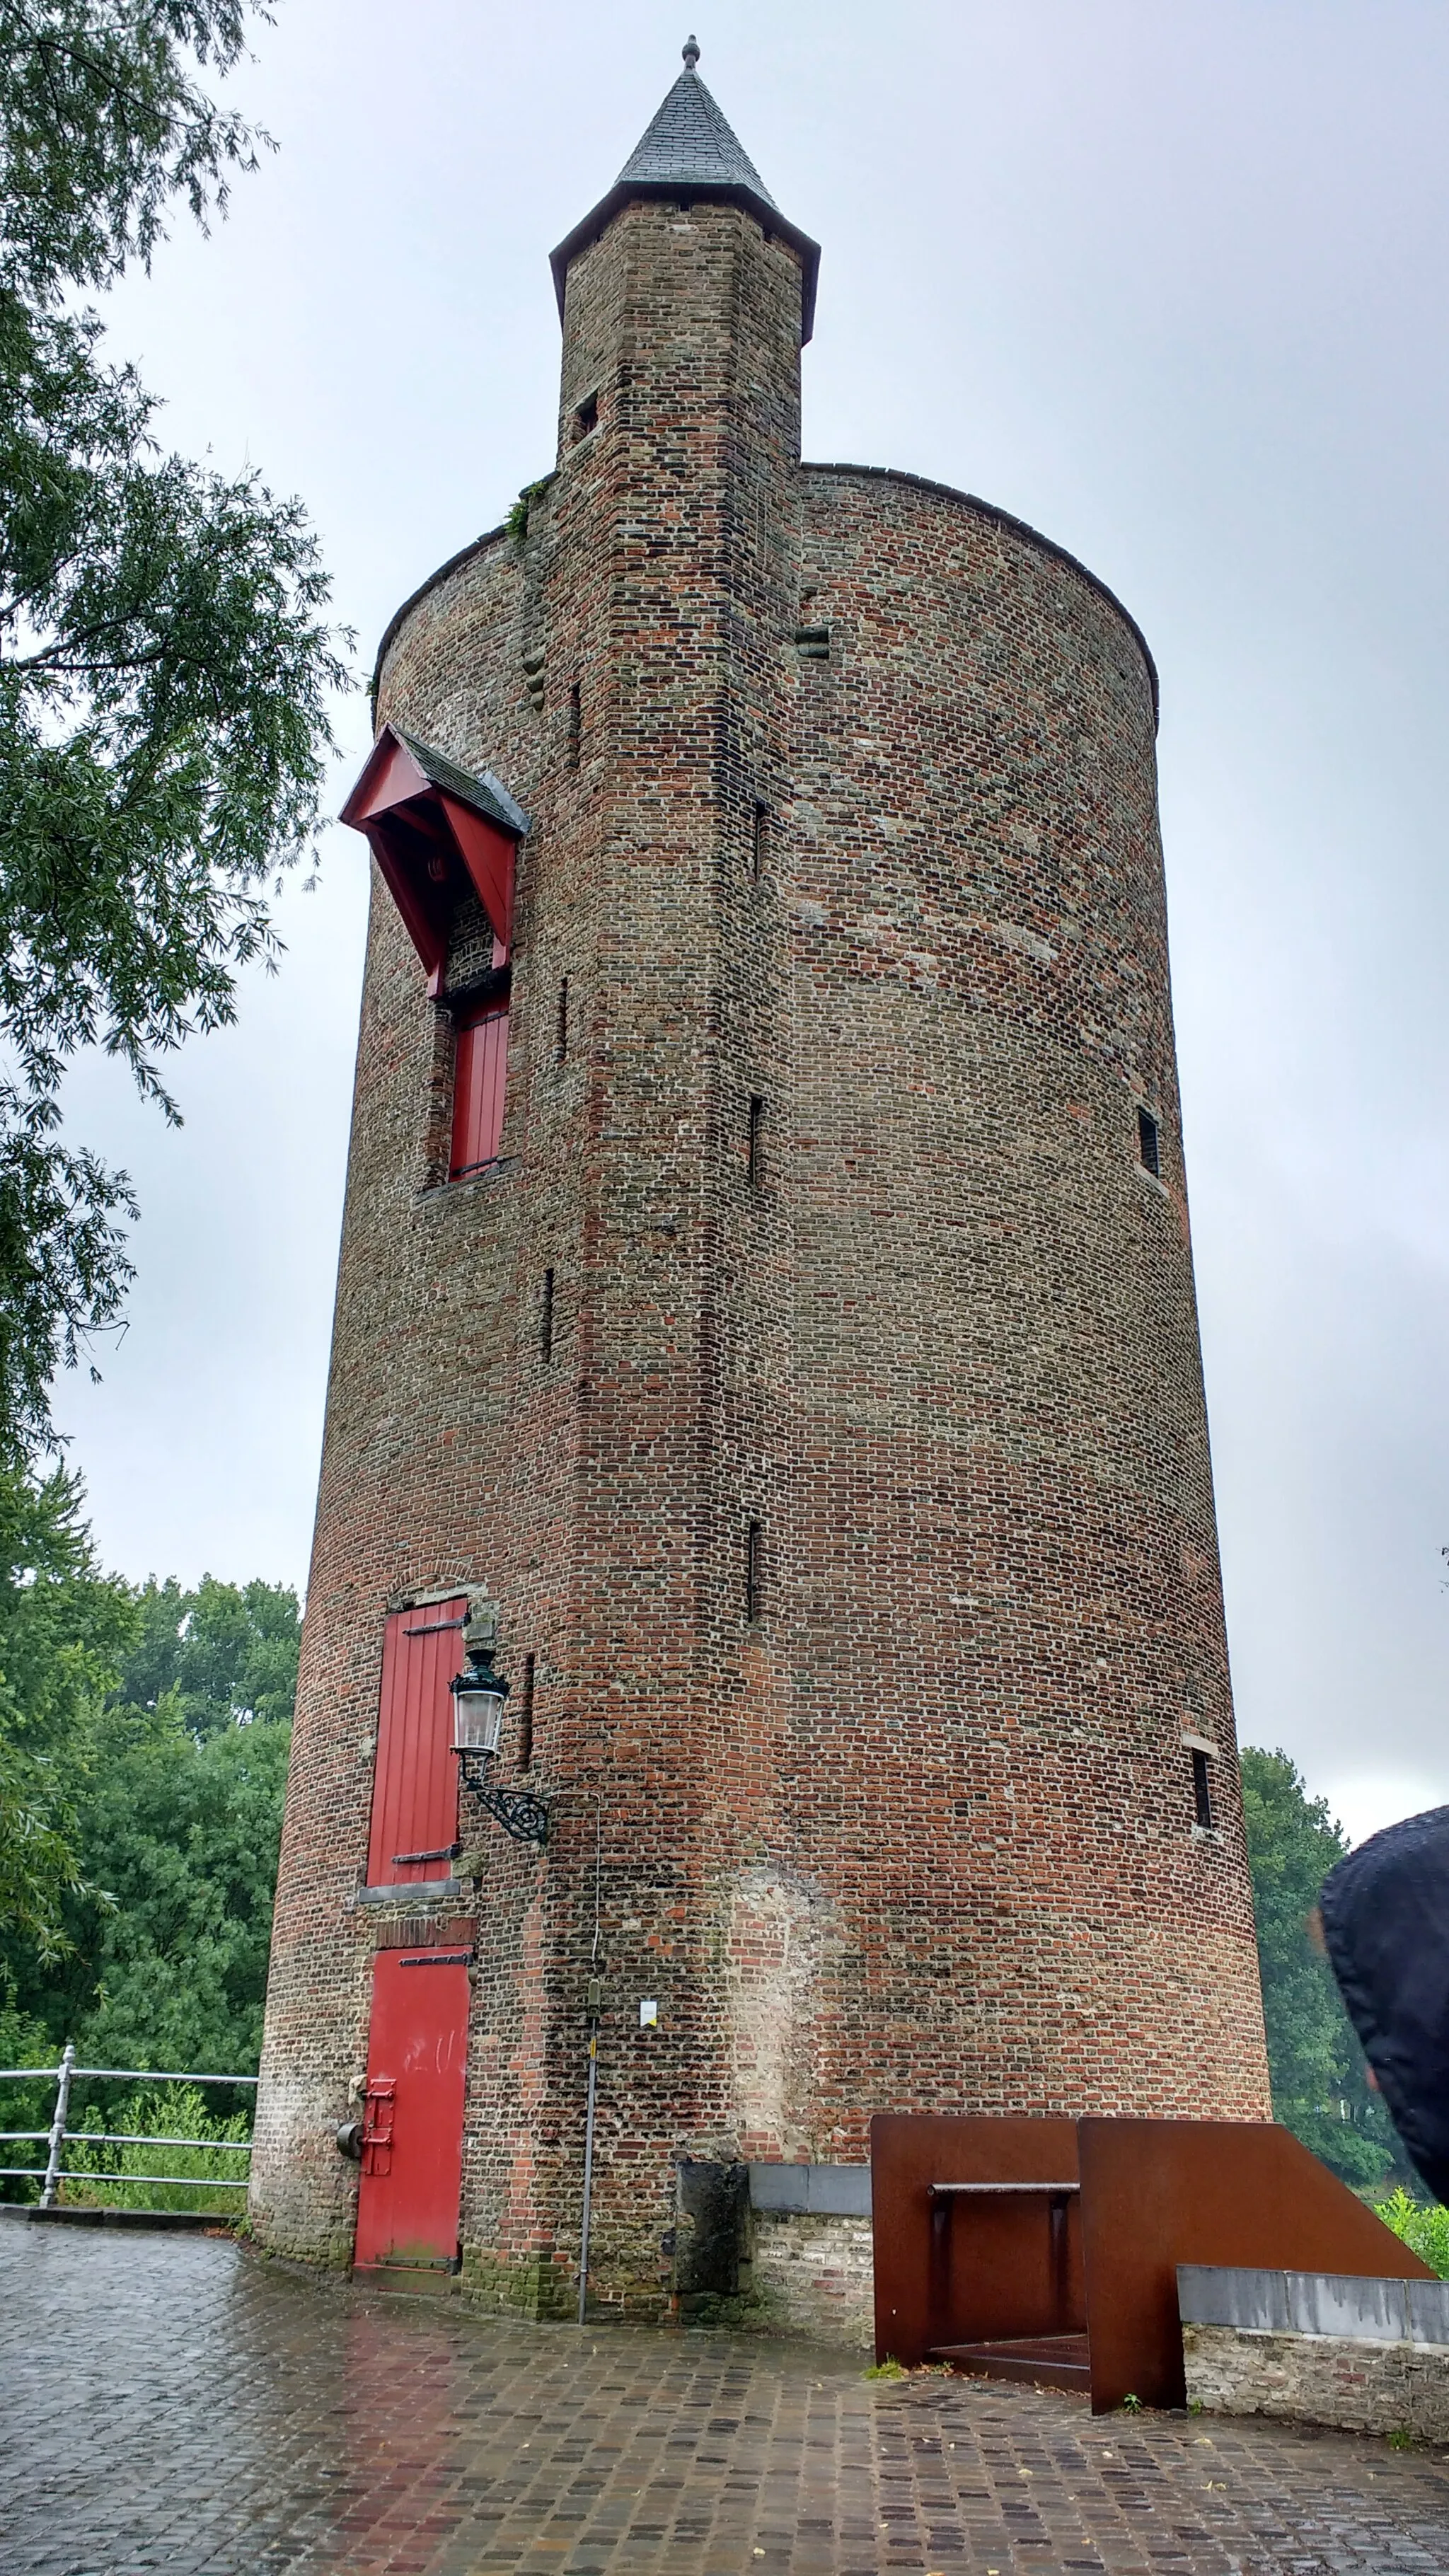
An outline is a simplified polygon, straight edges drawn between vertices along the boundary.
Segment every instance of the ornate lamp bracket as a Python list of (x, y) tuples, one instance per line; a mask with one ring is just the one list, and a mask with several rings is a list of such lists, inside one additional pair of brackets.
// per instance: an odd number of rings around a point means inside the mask
[(459, 1749), (460, 1774), (477, 1799), (514, 1840), (546, 1847), (548, 1831), (548, 1810), (544, 1801), (529, 1791), (494, 1784), (489, 1776), (490, 1754), (469, 1749)]

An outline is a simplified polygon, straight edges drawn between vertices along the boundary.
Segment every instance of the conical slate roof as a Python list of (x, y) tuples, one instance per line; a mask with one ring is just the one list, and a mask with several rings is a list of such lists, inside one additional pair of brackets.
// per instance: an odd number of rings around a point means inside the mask
[(743, 204), (761, 220), (767, 231), (789, 242), (801, 255), (803, 274), (802, 341), (811, 336), (820, 247), (784, 218), (697, 70), (699, 48), (692, 36), (684, 49), (685, 70), (674, 83), (612, 189), (551, 255), (561, 316), (569, 261), (598, 237), (622, 206), (641, 197), (703, 198)]
[(743, 187), (773, 208), (775, 203), (697, 70), (698, 50), (692, 39), (685, 49), (685, 66), (615, 183), (623, 187), (639, 181), (695, 188), (709, 188), (720, 185)]

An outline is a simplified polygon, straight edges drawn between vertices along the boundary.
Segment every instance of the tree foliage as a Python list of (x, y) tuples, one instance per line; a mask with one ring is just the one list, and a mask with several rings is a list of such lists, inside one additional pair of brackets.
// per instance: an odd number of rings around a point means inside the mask
[(119, 1700), (135, 1710), (154, 1710), (163, 1699), (172, 1699), (182, 1727), (200, 1741), (236, 1724), (289, 1724), (295, 1696), (300, 1618), (297, 1596), (290, 1588), (255, 1581), (239, 1588), (207, 1576), (194, 1592), (185, 1592), (175, 1579), (149, 1581), (137, 1596), (138, 1627), (121, 1669)]
[(49, 1438), (48, 1381), (117, 1317), (129, 1278), (123, 1222), (135, 1212), (127, 1178), (61, 1138), (59, 1096), (64, 1064), (81, 1046), (105, 1047), (174, 1118), (157, 1062), (189, 1034), (233, 1019), (237, 971), (272, 948), (269, 888), (310, 839), (330, 740), (327, 699), (346, 676), (323, 615), (328, 586), (301, 506), (274, 498), (255, 473), (230, 477), (161, 450), (154, 405), (132, 369), (103, 363), (100, 320), (74, 303), (151, 252), (174, 200), (202, 220), (224, 205), (230, 174), (254, 166), (257, 137), (205, 95), (196, 72), (235, 64), (252, 11), (243, 0), (0, 0), (0, 839), (0, 1437), (32, 1446)]
[(1367, 2084), (1364, 2060), (1326, 1958), (1312, 1945), (1307, 1926), (1325, 1876), (1350, 1847), (1323, 1799), (1310, 1799), (1302, 1777), (1286, 1754), (1245, 1747), (1242, 1754), (1243, 1791), (1275, 2115), (1347, 2181), (1360, 2185), (1379, 2181), (1402, 2156), (1387, 2113)]
[(110, 1711), (105, 1758), (95, 1763), (80, 1813), (81, 1846), (88, 1874), (109, 1892), (108, 1908), (84, 1900), (78, 1908), (73, 1973), (49, 1980), (51, 2019), (63, 1992), (90, 2063), (247, 2073), (258, 2060), (289, 1734), (286, 1723), (231, 1724), (198, 1740), (186, 1726), (174, 1693), (149, 1712)]
[(50, 1965), (68, 1948), (65, 1908), (86, 1898), (78, 1813), (87, 1778), (90, 1722), (117, 1676), (120, 1657), (136, 1629), (136, 1611), (127, 1587), (99, 1572), (76, 1479), (61, 1470), (38, 1484), (17, 1469), (0, 1469), (0, 1924)]
[(299, 1604), (291, 1590), (257, 1581), (238, 1588), (207, 1577), (193, 1590), (155, 1580), (137, 1591), (98, 1572), (75, 1481), (61, 1473), (42, 1484), (0, 1477), (0, 1831), (7, 1764), (16, 1764), (57, 1851), (34, 1856), (30, 1902), (13, 1902), (11, 1886), (23, 1887), (28, 1846), (10, 1833), (0, 1845), (0, 2028), (8, 2033), (0, 2062), (55, 2061), (69, 2036), (87, 2063), (245, 2073), (257, 2065), (300, 1630)]

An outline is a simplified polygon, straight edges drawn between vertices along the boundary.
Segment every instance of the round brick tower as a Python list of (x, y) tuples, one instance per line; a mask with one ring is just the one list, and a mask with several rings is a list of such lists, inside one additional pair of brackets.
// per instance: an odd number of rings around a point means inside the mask
[[(687, 65), (615, 188), (554, 255), (564, 341), (557, 466), (501, 527), (445, 564), (396, 615), (378, 661), (378, 746), (350, 806), (376, 857), (324, 1454), (273, 1953), (253, 2198), (258, 2231), (291, 2252), (461, 2260), (478, 2293), (538, 2310), (573, 2300), (577, 2280), (591, 2039), (597, 2038), (591, 2289), (644, 2313), (687, 2284), (676, 2237), (680, 2159), (863, 2162), (876, 2109), (1267, 2116), (1268, 2095), (1199, 1356), (1170, 1004), (1151, 659), (1132, 619), (1072, 557), (996, 508), (902, 473), (799, 462), (799, 376), (819, 254), (779, 213), (696, 72)], [(498, 1756), (458, 1761), (449, 1686), (496, 1603), (509, 1696)], [(407, 2088), (423, 2080), (441, 2180), (416, 2181)]]

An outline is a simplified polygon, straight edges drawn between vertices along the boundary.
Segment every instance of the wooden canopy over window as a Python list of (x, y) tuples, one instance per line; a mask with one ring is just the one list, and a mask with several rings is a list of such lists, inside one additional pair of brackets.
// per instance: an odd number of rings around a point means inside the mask
[(496, 963), (505, 963), (511, 942), (516, 847), (527, 828), (527, 819), (500, 783), (487, 774), (477, 778), (388, 723), (381, 730), (357, 784), (342, 810), (341, 820), (365, 835), (428, 977), (429, 994), (442, 991), (449, 930), (460, 896), (476, 893), (494, 933)]

